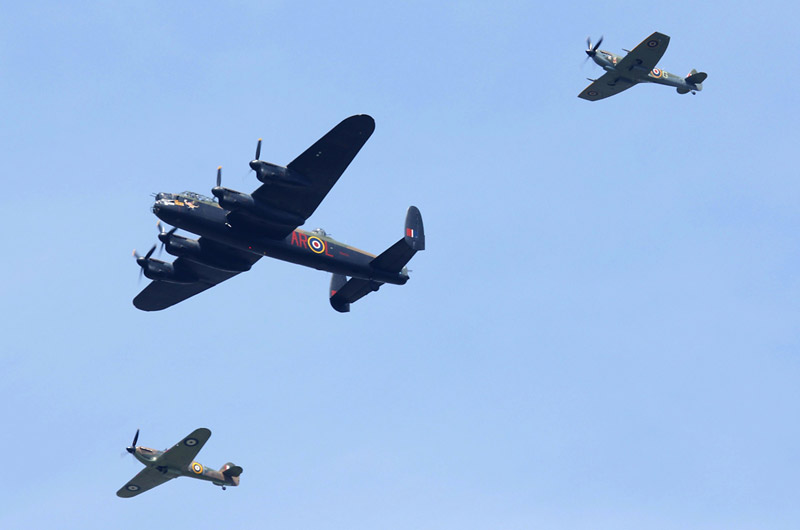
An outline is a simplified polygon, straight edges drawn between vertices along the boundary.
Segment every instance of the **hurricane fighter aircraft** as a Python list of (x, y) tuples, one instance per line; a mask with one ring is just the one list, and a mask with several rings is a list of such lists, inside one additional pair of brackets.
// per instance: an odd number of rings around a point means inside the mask
[(593, 82), (580, 93), (578, 97), (592, 101), (603, 99), (621, 92), (639, 83), (648, 82), (675, 87), (679, 94), (693, 93), (702, 90), (702, 83), (707, 77), (706, 73), (692, 70), (685, 78), (655, 67), (664, 54), (669, 43), (670, 37), (659, 32), (655, 32), (630, 51), (623, 57), (610, 52), (598, 49), (603, 40), (602, 36), (593, 47), (588, 37), (586, 55), (606, 71), (599, 79), (588, 79)]
[(133, 497), (177, 477), (184, 476), (209, 481), (225, 490), (227, 486), (239, 486), (242, 468), (231, 463), (226, 463), (219, 471), (206, 468), (193, 460), (212, 434), (208, 428), (198, 428), (168, 450), (161, 451), (141, 446), (136, 446), (139, 434), (138, 428), (131, 446), (125, 449), (146, 467), (117, 491), (117, 496), (125, 498)]
[[(348, 312), (351, 304), (386, 283), (402, 285), (410, 279), (406, 265), (416, 252), (426, 248), (421, 213), (412, 205), (407, 212), (403, 237), (378, 256), (334, 240), (321, 229), (307, 231), (299, 229), (312, 214), (374, 131), (374, 121), (369, 115), (356, 115), (345, 119), (285, 167), (260, 160), (261, 138), (257, 144), (255, 159), (249, 163), (262, 185), (250, 195), (221, 186), (221, 167), (217, 171), (217, 184), (211, 191), (217, 201), (192, 192), (157, 194), (152, 210), (159, 219), (173, 226), (171, 230), (161, 229), (158, 238), (169, 253), (178, 257), (171, 263), (152, 258), (155, 246), (143, 256), (133, 253), (144, 275), (153, 281), (133, 299), (134, 306), (147, 312), (165, 309), (251, 268), (263, 255), (333, 273), (328, 297), (332, 307), (340, 312)], [(197, 234), (199, 239), (191, 239), (175, 233), (178, 228)]]

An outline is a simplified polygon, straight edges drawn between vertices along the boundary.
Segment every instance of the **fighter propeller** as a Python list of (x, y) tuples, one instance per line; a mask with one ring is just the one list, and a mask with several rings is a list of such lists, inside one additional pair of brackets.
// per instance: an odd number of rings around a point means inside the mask
[(126, 448), (126, 451), (131, 454), (135, 454), (136, 445), (139, 435), (139, 430), (138, 428), (133, 439), (131, 446)]
[(587, 57), (584, 62), (590, 58), (595, 56), (596, 52), (601, 44), (603, 40), (603, 35), (592, 48), (590, 37), (587, 36), (587, 49), (585, 50)]

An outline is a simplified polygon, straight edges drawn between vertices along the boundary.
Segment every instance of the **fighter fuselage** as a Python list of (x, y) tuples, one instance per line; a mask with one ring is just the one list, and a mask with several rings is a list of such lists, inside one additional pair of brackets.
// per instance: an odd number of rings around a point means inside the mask
[(209, 469), (197, 462), (192, 462), (188, 466), (179, 468), (162, 465), (158, 464), (158, 458), (166, 452), (142, 446), (137, 446), (134, 450), (133, 454), (136, 459), (146, 466), (151, 467), (155, 467), (164, 474), (176, 477), (180, 476), (184, 476), (212, 482), (217, 485), (224, 485), (237, 486), (239, 483), (239, 476), (233, 477), (213, 469)]
[(614, 72), (618, 74), (623, 78), (633, 82), (650, 82), (685, 89), (696, 91), (702, 90), (702, 85), (690, 83), (686, 82), (685, 78), (668, 72), (662, 69), (656, 68), (648, 71), (636, 66), (630, 69), (621, 70), (617, 69), (617, 65), (623, 58), (623, 57), (604, 50), (597, 50), (597, 52), (590, 56), (594, 62), (609, 72)]

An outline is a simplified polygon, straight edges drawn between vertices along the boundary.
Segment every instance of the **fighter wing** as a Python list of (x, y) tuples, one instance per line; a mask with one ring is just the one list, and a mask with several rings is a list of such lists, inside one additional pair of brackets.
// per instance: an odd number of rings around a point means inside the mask
[(209, 440), (211, 433), (210, 429), (205, 428), (198, 428), (191, 433), (164, 453), (158, 459), (157, 464), (173, 468), (185, 468), (191, 464), (203, 446)]
[(263, 184), (251, 194), (255, 199), (272, 208), (296, 214), (306, 220), (312, 214), (372, 134), (375, 126), (373, 118), (367, 115), (356, 115), (345, 119), (290, 163), (286, 168), (301, 175), (310, 184), (297, 186), (287, 186), (276, 183)]
[(617, 73), (611, 72), (607, 72), (583, 90), (577, 97), (591, 101), (600, 100), (619, 93), (638, 83), (636, 83), (622, 77)]
[(203, 250), (210, 250), (210, 253), (220, 260), (220, 264), (225, 270), (200, 263), (185, 257), (179, 257), (173, 263), (176, 270), (183, 270), (196, 277), (196, 282), (185, 284), (154, 280), (133, 299), (134, 306), (143, 311), (155, 311), (162, 310), (202, 292), (238, 274), (248, 270), (261, 256), (229, 247), (202, 237), (198, 240)]
[(618, 72), (629, 72), (635, 68), (641, 70), (645, 74), (654, 68), (665, 52), (669, 43), (670, 37), (659, 32), (655, 32), (644, 40), (626, 55), (615, 67)]
[(154, 467), (148, 467), (140, 472), (121, 488), (117, 491), (117, 496), (124, 498), (133, 497), (148, 490), (160, 485), (174, 477), (174, 476), (160, 471)]

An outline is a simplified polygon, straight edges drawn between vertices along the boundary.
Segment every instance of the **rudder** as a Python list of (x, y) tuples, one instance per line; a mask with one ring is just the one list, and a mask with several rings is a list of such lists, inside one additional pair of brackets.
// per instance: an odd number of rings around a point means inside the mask
[(405, 240), (411, 249), (417, 251), (425, 250), (425, 243), (424, 228), (421, 214), (418, 208), (412, 205), (408, 209), (405, 222)]

